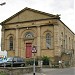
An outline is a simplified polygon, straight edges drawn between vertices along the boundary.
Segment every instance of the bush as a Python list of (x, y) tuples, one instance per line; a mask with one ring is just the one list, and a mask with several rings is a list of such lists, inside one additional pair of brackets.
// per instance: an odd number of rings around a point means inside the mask
[(50, 61), (49, 57), (45, 56), (42, 57), (43, 65), (49, 65), (49, 59)]
[[(29, 65), (33, 65), (34, 63), (34, 59), (30, 59), (26, 61), (26, 62), (27, 67)], [(38, 63), (38, 60), (36, 58), (35, 60), (35, 64), (37, 67)]]

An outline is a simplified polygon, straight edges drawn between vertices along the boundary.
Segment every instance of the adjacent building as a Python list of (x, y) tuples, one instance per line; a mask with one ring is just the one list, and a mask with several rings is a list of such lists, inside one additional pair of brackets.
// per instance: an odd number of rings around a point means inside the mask
[(1, 46), (2, 50), (6, 50), (8, 54), (8, 56), (20, 56), (24, 58), (31, 58), (33, 57), (33, 53), (32, 52), (33, 46), (35, 46), (37, 51), (36, 56), (37, 57), (41, 57), (46, 56), (50, 57), (52, 61), (62, 61), (70, 65), (73, 65), (74, 49), (74, 36), (75, 34), (60, 20), (60, 16), (59, 15), (55, 15), (47, 13), (33, 9), (27, 7), (25, 8), (12, 16), (5, 20), (6, 21), (1, 22), (2, 28), (2, 36), (1, 43), (2, 41)]

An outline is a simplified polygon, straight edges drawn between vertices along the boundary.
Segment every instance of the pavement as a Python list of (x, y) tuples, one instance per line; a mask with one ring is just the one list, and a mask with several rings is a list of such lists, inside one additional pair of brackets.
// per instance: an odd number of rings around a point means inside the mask
[[(46, 73), (52, 70), (56, 70), (55, 69), (45, 68), (43, 68), (41, 72), (37, 73), (36, 71), (35, 74), (36, 75), (48, 75)], [(33, 72), (32, 73), (22, 74), (25, 75), (34, 75)]]
[[(55, 69), (47, 68), (43, 68), (41, 73), (36, 73), (35, 71), (35, 75), (71, 75), (75, 75), (75, 67), (73, 68), (67, 68)], [(34, 75), (33, 73), (29, 73), (27, 74), (22, 74), (25, 75)]]
[[(45, 75), (47, 74), (39, 73), (35, 73), (35, 75), (41, 75)], [(34, 75), (33, 73), (28, 73), (30, 74), (23, 74), (26, 75)]]

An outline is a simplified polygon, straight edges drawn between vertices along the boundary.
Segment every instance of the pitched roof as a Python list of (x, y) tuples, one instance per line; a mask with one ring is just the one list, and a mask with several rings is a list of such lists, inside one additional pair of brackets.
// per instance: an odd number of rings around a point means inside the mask
[(27, 7), (23, 9), (10, 17), (2, 22), (0, 23), (3, 24), (8, 21), (10, 20), (21, 13), (27, 10), (28, 10), (38, 13), (51, 17), (56, 18), (60, 18), (59, 15), (55, 15), (44, 12), (30, 8)]

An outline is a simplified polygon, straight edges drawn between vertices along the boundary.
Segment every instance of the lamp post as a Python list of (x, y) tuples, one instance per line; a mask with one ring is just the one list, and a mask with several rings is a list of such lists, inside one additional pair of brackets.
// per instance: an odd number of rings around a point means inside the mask
[(33, 70), (33, 75), (35, 75), (35, 54), (37, 51), (36, 46), (33, 46), (32, 48), (32, 52), (34, 55), (34, 59)]

